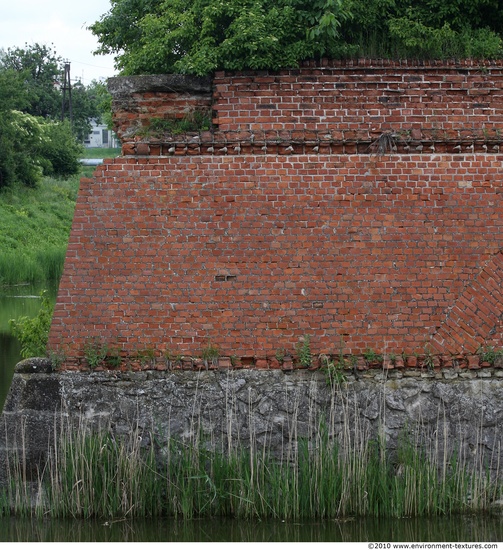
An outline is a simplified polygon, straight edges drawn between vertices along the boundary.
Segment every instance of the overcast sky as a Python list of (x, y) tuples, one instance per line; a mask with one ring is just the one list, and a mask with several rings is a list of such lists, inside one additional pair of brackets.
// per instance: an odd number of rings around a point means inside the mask
[(109, 0), (0, 0), (0, 48), (5, 50), (17, 47), (24, 48), (25, 43), (32, 44), (37, 43), (49, 46), (53, 44), (57, 54), (71, 62), (71, 80), (80, 79), (86, 86), (94, 79), (107, 78), (116, 74), (112, 56), (93, 56), (92, 52), (98, 45), (96, 38), (86, 27), (93, 23), (111, 8)]

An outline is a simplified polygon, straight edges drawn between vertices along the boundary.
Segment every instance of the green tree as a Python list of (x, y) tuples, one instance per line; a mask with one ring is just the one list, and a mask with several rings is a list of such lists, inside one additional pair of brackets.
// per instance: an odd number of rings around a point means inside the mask
[(486, 28), (498, 33), (502, 32), (502, 22), (501, 5), (499, 0), (426, 0), (410, 1), (397, 3), (401, 8), (397, 13), (398, 17), (407, 15), (412, 20), (419, 22), (428, 27), (439, 29), (446, 25), (457, 31), (462, 31), (467, 28), (479, 29)]
[(83, 147), (74, 134), (69, 122), (66, 120), (62, 122), (55, 122), (49, 121), (44, 123), (42, 129), (43, 138), (40, 140), (37, 152), (41, 164), (43, 168), (43, 174), (49, 176), (61, 177), (65, 178), (78, 173), (80, 169), (80, 159)]
[(218, 69), (275, 69), (297, 66), (301, 60), (323, 56), (336, 57), (366, 56), (403, 57), (443, 57), (455, 55), (462, 57), (494, 57), (502, 54), (501, 35), (503, 28), (503, 12), (496, 0), (333, 0), (212, 0), (112, 0), (110, 11), (89, 27), (101, 43), (97, 53), (111, 53), (116, 55), (116, 64), (123, 74), (160, 73), (184, 73), (204, 75)]
[(28, 99), (28, 95), (24, 85), (24, 81), (22, 75), (18, 72), (12, 69), (8, 69), (6, 70), (0, 70), (0, 112), (4, 112), (13, 109), (22, 110), (26, 109), (29, 103)]
[(81, 147), (79, 143), (90, 133), (90, 119), (100, 119), (99, 99), (93, 88), (89, 90), (78, 81), (72, 88), (72, 96), (73, 126), (67, 121), (61, 123), (62, 94), (60, 85), (63, 73), (63, 65), (60, 57), (51, 48), (36, 44), (23, 48), (14, 48), (0, 52), (0, 189), (18, 182), (30, 186), (36, 186), (43, 175), (67, 177), (78, 172), (80, 165)]
[(1, 146), (0, 159), (0, 187), (6, 187), (18, 181), (32, 187), (38, 183), (43, 173), (43, 169), (39, 152), (42, 143), (45, 139), (40, 119), (29, 114), (14, 110), (7, 110), (0, 113), (0, 142)]
[(68, 122), (55, 122), (14, 110), (0, 112), (0, 188), (9, 186), (17, 182), (30, 187), (36, 186), (40, 181), (43, 175), (61, 177), (66, 177), (78, 173), (80, 166), (79, 158), (82, 152), (82, 147), (77, 141)]
[(0, 71), (0, 189), (11, 184), (16, 178), (18, 158), (18, 153), (15, 146), (17, 138), (14, 122), (16, 117), (15, 110), (25, 108), (28, 103), (22, 78), (20, 74), (14, 70)]
[(310, 3), (299, 0), (231, 0), (224, 2), (217, 0), (164, 0), (160, 2), (152, 2), (148, 0), (112, 0), (112, 9), (90, 28), (101, 43), (98, 53), (115, 53), (117, 65), (124, 74), (175, 72), (203, 75), (217, 69), (276, 69), (286, 66), (296, 66), (300, 60), (332, 51), (338, 38), (338, 31), (343, 21), (350, 17), (349, 0), (316, 0)]
[(348, 44), (351, 55), (358, 56), (398, 58), (445, 58), (449, 57), (470, 58), (495, 58), (501, 56), (502, 52), (501, 34), (503, 30), (503, 17), (498, 0), (377, 0), (370, 2), (359, 0), (352, 0), (352, 19), (346, 22), (340, 37)]
[(86, 87), (80, 82), (76, 82), (72, 87), (72, 101), (73, 123), (73, 130), (78, 140), (82, 143), (92, 130), (91, 121), (93, 119), (99, 120), (101, 116), (98, 97), (93, 92), (92, 87)]
[(102, 123), (106, 124), (109, 129), (112, 129), (113, 125), (112, 116), (112, 97), (108, 89), (106, 84), (100, 81), (93, 80), (87, 88), (87, 92), (96, 106), (98, 114), (96, 118), (100, 120)]
[(15, 71), (24, 79), (25, 93), (28, 99), (28, 105), (23, 110), (31, 115), (56, 119), (61, 115), (61, 93), (59, 89), (59, 85), (62, 76), (63, 66), (61, 58), (52, 50), (48, 46), (36, 44), (30, 46), (26, 43), (24, 48), (9, 48), (0, 55), (0, 70), (8, 70)]
[[(64, 63), (61, 57), (52, 49), (47, 46), (36, 43), (30, 46), (26, 44), (24, 48), (10, 48), (0, 53), (0, 73), (6, 72), (17, 73), (23, 84), (23, 93), (26, 99), (24, 106), (16, 108), (32, 115), (60, 121), (62, 112), (62, 84), (64, 72)], [(79, 141), (83, 141), (91, 130), (90, 120), (100, 118), (99, 104), (94, 93), (80, 82), (72, 83), (72, 117), (73, 129)], [(69, 118), (69, 113), (65, 111), (65, 117)]]
[(29, 99), (21, 73), (11, 69), (0, 71), (0, 188), (9, 186), (17, 182), (33, 187), (38, 183), (43, 175), (67, 176), (77, 172), (80, 167), (79, 161), (81, 150), (68, 123), (55, 122), (47, 118), (37, 117), (23, 111), (29, 104)]

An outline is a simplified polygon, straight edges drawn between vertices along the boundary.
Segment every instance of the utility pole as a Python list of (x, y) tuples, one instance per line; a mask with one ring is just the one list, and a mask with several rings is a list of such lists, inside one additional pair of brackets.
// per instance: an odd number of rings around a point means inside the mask
[[(72, 103), (72, 94), (70, 74), (70, 62), (66, 59), (64, 66), (64, 76), (62, 89), (63, 93), (62, 100), (62, 105), (61, 120), (63, 121), (65, 117), (65, 109), (67, 109), (69, 115), (70, 123), (73, 124)], [(66, 92), (68, 92), (68, 102), (66, 96)]]

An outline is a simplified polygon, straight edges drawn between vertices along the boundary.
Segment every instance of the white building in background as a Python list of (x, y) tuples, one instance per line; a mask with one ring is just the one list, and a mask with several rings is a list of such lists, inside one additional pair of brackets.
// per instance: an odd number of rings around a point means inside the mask
[(84, 141), (84, 147), (89, 148), (116, 148), (121, 146), (115, 134), (112, 130), (108, 129), (106, 125), (97, 122), (95, 120), (91, 121), (92, 127), (92, 131)]

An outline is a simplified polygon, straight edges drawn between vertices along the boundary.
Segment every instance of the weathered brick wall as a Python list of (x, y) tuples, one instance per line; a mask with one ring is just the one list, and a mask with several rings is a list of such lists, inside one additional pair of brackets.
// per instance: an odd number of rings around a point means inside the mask
[(145, 92), (149, 82), (143, 77), (133, 77), (127, 80), (127, 86), (122, 78), (111, 79), (111, 90), (114, 95), (115, 124), (128, 153), (149, 154), (167, 153), (175, 144), (177, 154), (202, 154), (212, 147), (211, 154), (228, 145), (226, 154), (232, 154), (237, 145), (240, 153), (274, 153), (313, 152), (369, 153), (369, 145), (386, 132), (393, 133), (397, 152), (410, 153), (419, 149), (422, 153), (441, 152), (461, 153), (482, 152), (497, 152), (502, 137), (503, 69), (501, 63), (436, 63), (421, 65), (364, 62), (359, 64), (333, 62), (331, 67), (311, 67), (274, 74), (253, 73), (235, 74), (217, 73), (213, 81), (213, 111), (217, 132), (200, 132), (201, 143), (194, 142), (193, 136), (175, 136), (167, 141), (150, 137), (143, 139), (137, 135), (138, 129), (147, 125), (149, 119), (159, 117), (178, 117), (191, 111), (207, 109), (211, 101), (211, 88), (206, 79), (188, 79), (195, 92), (189, 94), (177, 76), (154, 77), (153, 92)]
[[(123, 90), (115, 95), (116, 122), (126, 156), (105, 162), (90, 179), (82, 180), (64, 272), (50, 336), (50, 348), (65, 350), (70, 358), (82, 357), (85, 344), (98, 336), (132, 356), (138, 349), (153, 348), (155, 352), (199, 356), (209, 343), (219, 347), (220, 354), (258, 365), (281, 348), (291, 352), (304, 335), (310, 335), (312, 352), (338, 354), (343, 341), (344, 353), (359, 354), (369, 348), (390, 354), (435, 352), (448, 366), (452, 354), (473, 353), (482, 345), (502, 346), (503, 206), (501, 202), (503, 154), (499, 154), (502, 107), (503, 72), (501, 64), (421, 67), (364, 65), (313, 67), (273, 74), (217, 74), (213, 82), (214, 130), (180, 135), (146, 137), (134, 131), (169, 101), (171, 83), (163, 88), (158, 79), (155, 93), (136, 91), (134, 78), (128, 80), (131, 100)], [(210, 92), (197, 82), (196, 99), (163, 110), (163, 118), (207, 104)], [(113, 93), (122, 79), (111, 81)]]

